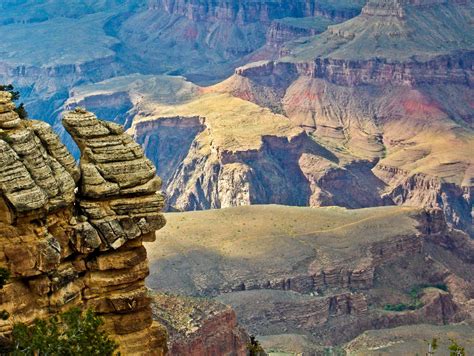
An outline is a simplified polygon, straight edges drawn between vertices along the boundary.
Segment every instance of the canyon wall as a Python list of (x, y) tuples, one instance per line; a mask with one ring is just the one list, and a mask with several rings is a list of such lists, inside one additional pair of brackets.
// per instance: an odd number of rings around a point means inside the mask
[(195, 356), (212, 355), (235, 356), (247, 356), (247, 343), (249, 339), (248, 334), (237, 324), (237, 317), (233, 309), (225, 305), (209, 299), (187, 297), (168, 294), (153, 293), (153, 312), (156, 319), (166, 327), (169, 333), (169, 355)]
[(167, 195), (168, 209), (185, 211), (255, 204), (276, 204), (304, 206), (308, 205), (315, 206), (341, 205), (356, 208), (392, 204), (389, 199), (382, 199), (376, 190), (383, 188), (378, 179), (370, 170), (372, 164), (368, 161), (353, 162), (339, 165), (337, 157), (316, 143), (304, 132), (294, 137), (279, 137), (275, 135), (262, 136), (262, 144), (256, 149), (240, 149), (233, 151), (212, 144), (209, 150), (207, 144), (213, 141), (214, 134), (212, 124), (203, 117), (162, 117), (154, 120), (133, 123), (134, 138), (143, 146), (146, 154), (159, 168), (164, 180), (164, 190)]
[(472, 108), (474, 44), (469, 13), (472, 9), (472, 3), (451, 1), (387, 1), (368, 1), (360, 15), (341, 24), (331, 26), (324, 33), (283, 45), (281, 52), (286, 56), (276, 61), (262, 61), (249, 64), (237, 69), (233, 77), (217, 86), (216, 90), (229, 92), (233, 95), (283, 114), (310, 134), (332, 152), (343, 151), (359, 159), (364, 158), (375, 164), (366, 166), (377, 177), (380, 197), (387, 204), (411, 205), (442, 208), (449, 223), (453, 226), (472, 234), (472, 158), (469, 154), (472, 146), (472, 122), (474, 115)]
[[(156, 242), (145, 244), (153, 267), (147, 283), (151, 289), (164, 293), (177, 293), (197, 297), (212, 297), (234, 308), (240, 322), (250, 333), (261, 336), (289, 335), (293, 334), (306, 335), (314, 345), (337, 346), (350, 340), (365, 330), (392, 328), (402, 325), (425, 324), (442, 325), (461, 322), (472, 323), (474, 290), (471, 276), (474, 265), (474, 243), (466, 234), (449, 228), (440, 209), (427, 210), (403, 207), (383, 207), (363, 209), (285, 207), (273, 205), (261, 205), (193, 212), (166, 214), (170, 222), (180, 221), (179, 230), (169, 226), (158, 233)], [(401, 311), (390, 310), (387, 306), (402, 304)]]
[(342, 5), (337, 5), (330, 2), (306, 1), (297, 0), (289, 1), (230, 1), (226, 0), (218, 1), (193, 1), (171, 0), (153, 0), (149, 2), (149, 8), (166, 11), (170, 14), (184, 16), (193, 21), (227, 21), (241, 25), (252, 22), (260, 22), (270, 24), (271, 20), (287, 17), (309, 17), (320, 15), (336, 19), (347, 19), (355, 16), (359, 13), (363, 3), (355, 0)]

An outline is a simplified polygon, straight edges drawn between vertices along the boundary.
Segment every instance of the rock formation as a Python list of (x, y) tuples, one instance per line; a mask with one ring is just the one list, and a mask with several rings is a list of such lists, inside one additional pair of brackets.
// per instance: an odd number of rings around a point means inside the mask
[[(234, 308), (241, 324), (254, 335), (277, 338), (296, 334), (303, 335), (314, 345), (339, 346), (355, 337), (365, 330), (393, 328), (399, 326), (425, 323), (439, 325), (453, 324), (463, 321), (472, 327), (474, 312), (474, 243), (465, 233), (447, 228), (441, 209), (427, 211), (415, 208), (397, 207), (383, 207), (350, 210), (336, 207), (320, 208), (287, 207), (262, 205), (204, 211), (166, 214), (171, 224), (158, 232), (156, 242), (146, 244), (152, 269), (147, 285), (156, 291), (202, 297), (212, 297)], [(402, 305), (406, 310), (386, 310), (388, 305)]]
[(216, 90), (227, 92), (284, 114), (332, 152), (343, 151), (357, 159), (364, 158), (374, 163), (368, 165), (381, 184), (381, 196), (387, 204), (413, 205), (442, 208), (449, 223), (472, 234), (472, 172), (473, 162), (470, 153), (473, 142), (472, 121), (474, 114), (472, 108), (472, 68), (474, 43), (471, 14), (473, 2), (441, 1), (428, 1), (412, 2), (393, 0), (374, 0), (367, 3), (360, 15), (341, 24), (331, 26), (322, 34), (284, 45), (281, 51), (286, 56), (276, 61), (261, 61), (238, 68), (232, 78), (216, 86)]
[(218, 302), (201, 298), (195, 298), (165, 294), (153, 293), (153, 309), (154, 317), (167, 328), (169, 335), (169, 354), (177, 356), (210, 356), (214, 355), (231, 356), (247, 356), (247, 343), (249, 338), (245, 331), (238, 325), (236, 315), (233, 309)]
[[(472, 234), (472, 127), (472, 57), (474, 45), (470, 21), (471, 2), (441, 1), (408, 2), (395, 0), (379, 1), (367, 2), (361, 15), (339, 24), (330, 26), (326, 32), (286, 43), (293, 35), (317, 33), (325, 27), (319, 18), (299, 19), (275, 19), (271, 23), (266, 46), (285, 56), (275, 61), (260, 61), (238, 68), (232, 77), (211, 87), (199, 87), (183, 80), (181, 85), (169, 85), (170, 78), (142, 76), (124, 77), (100, 83), (97, 88), (90, 86), (78, 88), (70, 100), (71, 104), (109, 105), (111, 113), (116, 102), (128, 109), (121, 115), (131, 126), (131, 132), (150, 158), (162, 171), (170, 209), (187, 210), (270, 203), (317, 206), (338, 205), (353, 208), (386, 205), (400, 205), (442, 209), (449, 224)], [(240, 22), (239, 10), (222, 5), (222, 12), (197, 3), (166, 2), (166, 11), (197, 21), (205, 17), (216, 21), (233, 19)], [(160, 89), (161, 85), (177, 93), (175, 99)], [(257, 105), (245, 104), (236, 97)], [(165, 151), (157, 147), (175, 147)]]
[(165, 221), (159, 210), (163, 207), (163, 197), (157, 192), (161, 183), (151, 162), (145, 158), (141, 149), (123, 130), (120, 126), (99, 120), (91, 113), (78, 109), (65, 115), (64, 124), (82, 151), (79, 167), (47, 123), (31, 120), (19, 120), (8, 92), (0, 92), (0, 264), (12, 272), (12, 277), (2, 290), (0, 307), (8, 311), (12, 317), (0, 323), (0, 331), (5, 336), (15, 322), (31, 323), (35, 318), (42, 318), (77, 305), (95, 310), (105, 321), (104, 327), (118, 343), (123, 354), (163, 355), (166, 351), (166, 330), (152, 319), (151, 308), (144, 281), (149, 272), (146, 252), (141, 242), (155, 240), (155, 231), (164, 226)]

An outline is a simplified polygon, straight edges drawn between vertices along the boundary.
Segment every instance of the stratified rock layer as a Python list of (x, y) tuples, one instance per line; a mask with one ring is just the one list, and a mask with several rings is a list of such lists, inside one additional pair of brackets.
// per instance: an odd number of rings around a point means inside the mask
[[(157, 233), (157, 241), (146, 245), (152, 269), (146, 284), (156, 291), (202, 297), (216, 297), (221, 302), (234, 308), (241, 324), (254, 335), (277, 338), (281, 335), (303, 335), (315, 345), (336, 346), (351, 340), (365, 330), (393, 328), (402, 325), (429, 323), (441, 325), (463, 321), (472, 326), (474, 308), (474, 243), (465, 233), (447, 228), (441, 209), (430, 210), (402, 207), (382, 207), (363, 209), (288, 207), (272, 205), (261, 205), (202, 211), (166, 214), (170, 224)], [(394, 311), (389, 305), (401, 305), (400, 311)], [(296, 353), (290, 342), (286, 351)]]
[(207, 299), (153, 293), (153, 301), (152, 305), (154, 318), (167, 327), (169, 334), (169, 351), (172, 356), (204, 356), (208, 355), (233, 356), (247, 356), (247, 347), (248, 337), (245, 331), (238, 325), (236, 315), (233, 309), (218, 302)]
[(166, 351), (166, 330), (152, 319), (151, 305), (144, 284), (144, 279), (149, 274), (147, 256), (141, 241), (154, 241), (154, 232), (164, 226), (165, 221), (160, 212), (164, 198), (157, 192), (161, 183), (152, 164), (143, 156), (143, 152), (119, 126), (101, 121), (92, 114), (79, 109), (65, 115), (64, 124), (83, 152), (79, 167), (49, 125), (43, 122), (19, 119), (9, 93), (0, 92), (0, 265), (10, 270), (13, 276), (6, 285), (0, 298), (0, 308), (8, 311), (12, 317), (0, 323), (0, 333), (5, 336), (11, 331), (13, 323), (20, 322), (30, 323), (36, 318), (41, 318), (77, 305), (94, 310), (104, 318), (104, 327), (118, 343), (123, 354), (163, 355)]

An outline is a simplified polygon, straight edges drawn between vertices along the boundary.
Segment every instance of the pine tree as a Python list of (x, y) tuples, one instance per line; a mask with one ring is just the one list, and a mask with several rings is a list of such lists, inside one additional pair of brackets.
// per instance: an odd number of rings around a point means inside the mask
[[(0, 91), (5, 91), (9, 92), (12, 96), (12, 100), (14, 101), (18, 101), (20, 99), (20, 95), (19, 91), (15, 91), (15, 90), (12, 84), (8, 84), (10, 85), (0, 85)], [(25, 108), (23, 103), (21, 103), (16, 107), (15, 111), (19, 116), (22, 120), (28, 118), (28, 114)]]

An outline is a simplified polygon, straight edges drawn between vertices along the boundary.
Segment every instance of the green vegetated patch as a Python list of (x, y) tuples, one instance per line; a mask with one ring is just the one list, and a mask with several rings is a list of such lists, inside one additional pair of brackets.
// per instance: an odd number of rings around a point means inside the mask
[(24, 324), (15, 324), (13, 331), (13, 341), (12, 350), (9, 350), (9, 354), (16, 355), (108, 355), (113, 355), (118, 347), (115, 341), (111, 340), (105, 332), (99, 329), (103, 322), (102, 318), (98, 316), (90, 309), (83, 313), (80, 309), (76, 307), (59, 315), (55, 315), (46, 320), (37, 319), (31, 327)]
[(424, 289), (429, 288), (436, 288), (444, 291), (448, 291), (446, 284), (440, 283), (435, 284), (422, 284), (412, 287), (408, 293), (411, 298), (411, 303), (386, 304), (383, 309), (387, 311), (391, 311), (400, 312), (410, 310), (415, 310), (423, 307), (423, 303), (420, 298)]

